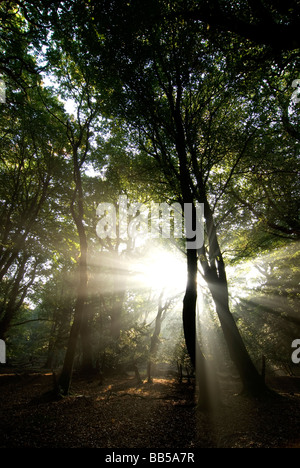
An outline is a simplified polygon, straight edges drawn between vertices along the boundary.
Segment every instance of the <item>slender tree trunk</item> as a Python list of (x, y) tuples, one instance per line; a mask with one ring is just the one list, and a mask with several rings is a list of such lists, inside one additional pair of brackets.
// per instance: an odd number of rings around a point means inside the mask
[(79, 263), (79, 277), (78, 294), (75, 306), (74, 319), (71, 329), (63, 367), (59, 380), (59, 388), (63, 395), (67, 395), (69, 394), (72, 377), (75, 358), (77, 346), (83, 320), (84, 310), (87, 297), (87, 285), (88, 281), (87, 272), (87, 264), (86, 257), (87, 249), (82, 247), (81, 248), (81, 255)]
[[(198, 384), (199, 393), (198, 406), (204, 408), (209, 408), (210, 404), (210, 396), (209, 385), (207, 376), (208, 366), (206, 359), (200, 347), (197, 336), (196, 319), (197, 293), (198, 261), (198, 251), (189, 247), (187, 250), (187, 280), (186, 291), (183, 302), (183, 324), (185, 340), (187, 348), (192, 364), (195, 368)], [(179, 170), (181, 191), (183, 203), (192, 205), (192, 214), (195, 228), (196, 224), (195, 195), (193, 192), (193, 183), (191, 182), (189, 166), (187, 155), (185, 133), (181, 112), (182, 87), (181, 83), (178, 83), (177, 96), (175, 103), (173, 97), (169, 96), (170, 103), (173, 115), (176, 132), (176, 148), (179, 161)]]
[[(125, 299), (125, 289), (121, 291), (117, 291), (117, 288), (115, 283), (114, 288), (111, 316), (111, 334), (112, 338), (116, 341), (119, 340), (121, 331), (121, 319), (124, 301)], [(117, 277), (113, 280), (117, 283)]]
[(152, 337), (151, 336), (150, 354), (147, 367), (147, 371), (148, 383), (153, 383), (152, 376), (152, 372), (153, 362), (155, 359), (158, 351), (159, 343), (159, 338), (161, 331), (161, 327), (163, 319), (162, 315), (165, 309), (166, 309), (162, 304), (162, 299), (163, 293), (160, 294), (158, 306), (158, 311), (155, 322), (155, 328)]
[(79, 272), (78, 292), (75, 307), (74, 318), (70, 333), (69, 340), (62, 371), (59, 381), (59, 389), (64, 395), (68, 395), (70, 388), (77, 346), (84, 316), (84, 312), (88, 294), (88, 275), (87, 262), (88, 246), (84, 223), (83, 192), (80, 168), (84, 160), (79, 165), (78, 150), (78, 145), (73, 145), (73, 154), (74, 174), (75, 188), (70, 208), (72, 216), (76, 225), (79, 237), (80, 245)]
[(55, 336), (57, 327), (57, 323), (55, 322), (52, 326), (51, 330), (50, 335), (48, 346), (47, 356), (46, 361), (44, 367), (47, 369), (52, 369), (54, 366), (55, 345), (56, 339), (55, 341)]
[(186, 345), (191, 361), (192, 365), (196, 368), (196, 314), (197, 292), (197, 252), (191, 249), (187, 251), (187, 281), (186, 290), (183, 302), (183, 326)]
[(87, 375), (91, 373), (95, 370), (93, 363), (93, 354), (91, 334), (92, 330), (91, 329), (91, 324), (93, 305), (94, 304), (90, 303), (85, 306), (85, 315), (81, 328), (80, 333), (82, 352), (81, 372)]
[(207, 409), (211, 407), (211, 397), (209, 387), (209, 382), (207, 374), (209, 370), (207, 361), (202, 351), (198, 341), (197, 332), (196, 314), (197, 298), (198, 257), (197, 251), (192, 249), (187, 249), (187, 273), (188, 277), (186, 291), (183, 303), (183, 324), (186, 346), (193, 366), (195, 370), (199, 394), (198, 397), (198, 406), (202, 409)]
[(203, 175), (197, 161), (191, 151), (197, 183), (197, 187), (190, 177), (190, 163), (187, 156), (187, 148), (185, 132), (181, 111), (181, 102), (183, 94), (182, 84), (178, 75), (177, 91), (176, 100), (172, 94), (168, 95), (176, 131), (176, 149), (179, 161), (181, 191), (183, 202), (192, 204), (195, 211), (195, 200), (204, 204), (204, 213), (208, 243), (208, 254), (204, 246), (197, 252), (191, 249), (187, 251), (188, 277), (186, 292), (183, 305), (183, 324), (187, 348), (194, 366), (196, 366), (196, 353), (199, 357), (197, 364), (203, 379), (203, 395), (209, 395), (205, 370), (207, 369), (205, 359), (199, 347), (196, 332), (197, 272), (197, 255), (200, 255), (200, 260), (204, 271), (204, 275), (211, 292), (221, 324), (225, 339), (229, 349), (231, 357), (239, 372), (244, 385), (244, 389), (251, 394), (263, 393), (265, 387), (258, 372), (253, 364), (241, 337), (239, 331), (229, 308), (227, 281), (224, 262), (218, 240), (212, 212), (207, 199)]
[[(10, 327), (12, 321), (15, 315), (21, 306), (25, 297), (26, 292), (29, 286), (29, 285), (25, 287), (25, 289), (21, 294), (21, 283), (23, 278), (26, 271), (26, 263), (28, 259), (25, 255), (21, 261), (18, 269), (13, 281), (13, 285), (11, 290), (9, 293), (9, 299), (7, 303), (4, 302), (2, 310), (0, 310), (0, 317), (1, 315), (0, 324), (0, 338), (5, 339), (7, 333)], [(32, 281), (35, 279), (33, 277)]]
[(211, 210), (205, 196), (204, 201), (204, 211), (206, 223), (208, 242), (208, 259), (204, 246), (200, 252), (200, 259), (203, 269), (205, 278), (215, 304), (216, 310), (232, 361), (234, 362), (239, 373), (246, 393), (256, 396), (266, 391), (266, 387), (262, 378), (253, 363), (244, 343), (229, 307), (229, 299), (227, 279), (225, 270), (225, 266), (218, 240), (215, 226)]
[(244, 387), (244, 391), (252, 395), (257, 395), (261, 393), (266, 389), (263, 379), (254, 365), (245, 346), (233, 316), (230, 311), (228, 303), (228, 297), (227, 284), (218, 282), (214, 284), (210, 283), (209, 286), (211, 293), (216, 306), (216, 311), (220, 321), (223, 332), (229, 351), (232, 360), (235, 364), (240, 375)]
[(134, 361), (133, 364), (133, 369), (135, 373), (135, 377), (136, 379), (137, 385), (141, 385), (143, 382), (141, 377), (140, 374), (136, 361)]

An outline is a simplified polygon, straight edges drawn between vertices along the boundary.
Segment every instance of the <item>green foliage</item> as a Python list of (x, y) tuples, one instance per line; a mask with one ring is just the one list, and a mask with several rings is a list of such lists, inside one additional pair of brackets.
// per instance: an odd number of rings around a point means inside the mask
[(0, 121), (1, 125), (0, 150), (1, 154), (0, 165), (0, 213), (2, 221), (0, 232), (0, 245), (1, 303), (0, 322), (1, 333), (5, 335), (14, 316), (23, 303), (24, 299), (30, 295), (33, 285), (38, 283), (38, 279), (49, 275), (47, 263), (53, 254), (54, 242), (61, 239), (57, 208), (60, 206), (60, 187), (63, 169), (67, 177), (68, 167), (63, 164), (62, 157), (66, 150), (66, 141), (61, 128), (44, 107), (44, 100), (55, 110), (62, 113), (57, 100), (41, 87), (34, 87), (25, 93), (11, 79), (7, 94), (7, 101), (0, 109)]
[(299, 292), (298, 288), (300, 276), (299, 261), (299, 244), (292, 242), (258, 256), (251, 261), (234, 268), (236, 277), (243, 277), (244, 281), (236, 285), (233, 277), (231, 282), (232, 288), (232, 299), (235, 303), (234, 310), (249, 348), (259, 363), (262, 355), (267, 357), (269, 371), (273, 368), (291, 369), (290, 350), (291, 344), (300, 332), (300, 322), (298, 317), (299, 303)]
[(183, 369), (187, 369), (192, 368), (190, 358), (186, 348), (186, 346), (183, 334), (181, 334), (180, 338), (176, 344), (173, 356), (174, 361), (177, 365), (181, 365)]
[[(255, 352), (258, 357), (261, 348), (276, 349), (278, 359), (295, 332), (297, 301), (298, 262), (299, 216), (299, 103), (292, 101), (293, 81), (298, 79), (299, 59), (293, 46), (274, 47), (275, 41), (259, 34), (258, 43), (253, 42), (252, 27), (259, 30), (261, 14), (266, 15), (266, 10), (254, 11), (254, 2), (243, 1), (227, 7), (228, 2), (167, 2), (163, 0), (124, 2), (87, 1), (42, 2), (36, 0), (32, 2), (1, 2), (0, 71), (6, 83), (7, 103), (0, 106), (0, 274), (0, 324), (3, 335), (7, 335), (12, 361), (24, 355), (43, 356), (54, 365), (61, 365), (74, 314), (77, 283), (76, 266), (79, 259), (81, 238), (76, 225), (80, 214), (89, 247), (88, 267), (89, 278), (86, 325), (93, 361), (106, 369), (146, 362), (149, 352), (151, 329), (148, 319), (155, 310), (146, 288), (138, 290), (130, 273), (130, 262), (140, 254), (117, 239), (99, 240), (96, 235), (96, 207), (103, 201), (116, 204), (121, 193), (127, 195), (129, 202), (182, 201), (187, 187), (195, 200), (208, 202), (212, 212), (222, 252), (240, 281), (248, 267), (245, 261), (251, 259), (259, 269), (263, 261), (267, 277), (247, 296), (240, 290), (242, 297), (234, 310), (247, 344), (252, 349), (257, 328), (263, 331)], [(181, 326), (173, 316), (169, 316), (162, 343), (160, 359), (170, 361), (175, 347), (170, 335), (176, 338), (175, 360), (187, 365), (186, 349), (180, 336)], [(289, 25), (293, 2), (288, 7), (268, 3), (268, 21), (272, 18), (285, 28)], [(225, 20), (229, 14), (250, 27), (245, 41), (233, 34)], [(210, 227), (205, 225), (205, 254), (209, 250)], [(78, 352), (79, 362), (86, 352), (82, 335)], [(69, 115), (62, 105), (71, 99), (74, 111)], [(111, 330), (117, 319), (120, 337), (116, 340)], [(42, 70), (44, 82), (51, 76), (53, 86), (46, 88), (42, 81)], [(27, 320), (41, 320), (16, 327), (11, 326)], [(184, 161), (179, 157), (180, 143), (184, 144)], [(210, 249), (210, 260), (217, 254)], [(187, 175), (183, 184), (183, 169)]]

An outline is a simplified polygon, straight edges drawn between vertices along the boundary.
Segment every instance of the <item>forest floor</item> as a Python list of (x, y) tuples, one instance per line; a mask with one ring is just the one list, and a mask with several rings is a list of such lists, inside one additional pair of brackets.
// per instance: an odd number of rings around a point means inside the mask
[(72, 395), (55, 401), (49, 397), (53, 382), (53, 374), (44, 372), (24, 373), (6, 371), (0, 375), (0, 448), (152, 448), (171, 449), (224, 448), (300, 448), (300, 396), (299, 379), (285, 379), (278, 383), (278, 397), (262, 401), (249, 399), (234, 392), (233, 387), (229, 385), (222, 392), (222, 403), (217, 404), (211, 412), (201, 412), (195, 403), (195, 391), (194, 386), (185, 382), (181, 384), (171, 378), (157, 378), (152, 385), (145, 383), (138, 387), (132, 377), (116, 378), (107, 379), (101, 386), (97, 380), (74, 378), (72, 386)]

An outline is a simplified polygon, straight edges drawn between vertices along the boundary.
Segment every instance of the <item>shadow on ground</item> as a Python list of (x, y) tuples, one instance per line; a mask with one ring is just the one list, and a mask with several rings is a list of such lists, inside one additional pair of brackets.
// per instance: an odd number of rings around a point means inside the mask
[(21, 374), (9, 373), (0, 376), (0, 448), (162, 448), (169, 449), (220, 448), (285, 448), (300, 447), (299, 427), (300, 423), (300, 392), (281, 390), (280, 397), (262, 401), (248, 399), (233, 392), (231, 388), (223, 389), (221, 400), (210, 413), (200, 411), (197, 407), (194, 386), (186, 383), (180, 384), (174, 379), (156, 379), (152, 385), (144, 384), (137, 387), (133, 378), (111, 379), (100, 386), (98, 380), (73, 379), (72, 396), (55, 401), (49, 398), (52, 382), (52, 373), (41, 373)]

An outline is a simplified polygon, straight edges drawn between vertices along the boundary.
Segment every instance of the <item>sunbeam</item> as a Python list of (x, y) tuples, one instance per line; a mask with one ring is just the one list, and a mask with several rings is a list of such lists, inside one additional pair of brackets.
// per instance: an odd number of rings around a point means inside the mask
[(170, 295), (179, 294), (185, 290), (186, 282), (186, 267), (185, 258), (178, 252), (172, 252), (162, 249), (154, 248), (135, 263), (131, 265), (136, 284), (142, 287), (146, 287), (158, 292), (165, 291), (165, 295)]

